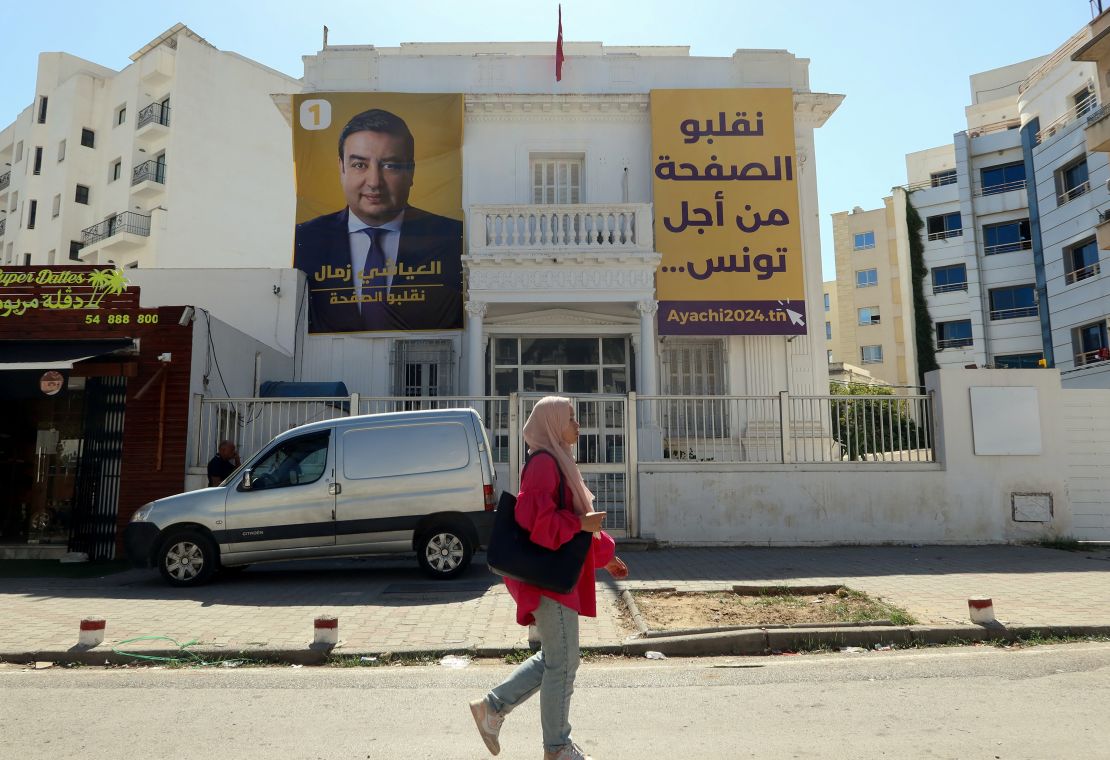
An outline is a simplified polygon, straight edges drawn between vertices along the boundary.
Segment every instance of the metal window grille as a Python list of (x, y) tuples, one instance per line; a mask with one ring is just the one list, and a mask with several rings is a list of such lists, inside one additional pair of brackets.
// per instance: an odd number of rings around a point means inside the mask
[(453, 343), (449, 340), (396, 340), (393, 345), (391, 360), (394, 395), (408, 397), (426, 397), (449, 396), (454, 394), (455, 359)]
[[(723, 394), (725, 388), (723, 344), (719, 341), (667, 341), (662, 352), (662, 376), (665, 395), (686, 396), (718, 396)], [(729, 435), (728, 415), (711, 401), (684, 399), (665, 404), (662, 423), (669, 436), (679, 436), (695, 431), (699, 434), (725, 437)]]

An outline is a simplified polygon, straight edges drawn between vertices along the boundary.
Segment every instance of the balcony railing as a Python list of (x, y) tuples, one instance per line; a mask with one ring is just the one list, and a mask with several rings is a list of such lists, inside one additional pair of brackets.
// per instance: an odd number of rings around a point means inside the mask
[(153, 103), (139, 111), (136, 122), (136, 129), (139, 129), (148, 124), (155, 123), (165, 126), (169, 126), (170, 108), (158, 103)]
[(1076, 354), (1075, 361), (1076, 366), (1083, 366), (1100, 362), (1110, 360), (1110, 349), (1104, 347)]
[(940, 187), (957, 183), (958, 177), (956, 173), (948, 174), (938, 173), (938, 175), (930, 177), (929, 179), (903, 185), (902, 188), (908, 192), (924, 189)]
[(1088, 266), (1070, 271), (1066, 272), (1065, 277), (1066, 284), (1072, 284), (1095, 276), (1100, 273), (1100, 263), (1096, 262)]
[(947, 230), (936, 232), (928, 233), (927, 239), (931, 241), (940, 240), (958, 236), (962, 236), (962, 228), (959, 229)]
[(1087, 125), (1090, 126), (1100, 121), (1110, 114), (1110, 104), (1103, 104), (1102, 106), (1087, 115)]
[(983, 249), (984, 255), (992, 255), (1023, 250), (1031, 250), (1031, 240), (1022, 240), (1018, 241), (1002, 243), (993, 245), (985, 245)]
[(470, 208), (470, 255), (518, 250), (543, 250), (566, 249), (598, 252), (615, 251), (651, 251), (653, 246), (651, 227), (651, 207), (647, 204), (608, 204), (518, 205), (475, 206)]
[(973, 138), (1001, 131), (1008, 131), (1020, 128), (1020, 119), (1010, 119), (985, 125), (972, 129), (968, 130), (968, 136)]
[(1016, 190), (1026, 189), (1027, 183), (1026, 179), (1019, 180), (995, 185), (984, 186), (978, 189), (976, 196), (984, 196), (998, 194)]
[(994, 310), (990, 311), (990, 319), (993, 321), (1005, 320), (1026, 317), (1033, 317), (1039, 315), (1038, 306), (1034, 306)]
[[(1036, 134), (1036, 144), (1041, 143), (1061, 130), (1072, 122), (1086, 115), (1099, 112), (1096, 94), (1091, 91), (1088, 96), (1066, 110), (1062, 115), (1045, 126)], [(1090, 118), (1088, 115), (1088, 124)]]
[(0, 220), (0, 236), (3, 236), (5, 234), (6, 222), (6, 217)]
[(968, 285), (966, 281), (963, 282), (946, 284), (944, 285), (933, 285), (933, 295), (944, 293), (958, 291), (967, 291)]
[(1086, 25), (1054, 51), (1052, 55), (1033, 71), (1026, 78), (1018, 87), (1019, 94), (1024, 92), (1038, 82), (1050, 71), (1065, 60), (1069, 60), (1072, 54), (1087, 41), (1091, 33)]
[(105, 220), (82, 231), (83, 241), (83, 247), (91, 245), (121, 233), (128, 233), (143, 236), (150, 236), (150, 216), (143, 215), (128, 211), (114, 215)]
[(0, 191), (6, 189), (10, 183), (11, 173), (12, 172), (8, 171), (0, 175)]
[(1058, 203), (1061, 205), (1081, 196), (1089, 192), (1090, 188), (1089, 180), (1085, 181), (1058, 194)]
[(165, 183), (166, 165), (155, 160), (149, 160), (137, 166), (133, 170), (131, 184), (133, 186), (145, 181), (152, 181), (163, 184)]
[(969, 337), (964, 337), (962, 338), (940, 339), (937, 340), (937, 349), (940, 350), (948, 348), (956, 348), (969, 346), (973, 345), (973, 338)]

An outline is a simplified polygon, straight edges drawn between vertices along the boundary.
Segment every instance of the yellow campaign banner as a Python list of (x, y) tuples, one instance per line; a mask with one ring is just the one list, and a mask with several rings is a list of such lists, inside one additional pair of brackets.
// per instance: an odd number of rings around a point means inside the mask
[(297, 194), (294, 266), (307, 274), (309, 297), (309, 331), (313, 333), (450, 330), (463, 328), (462, 261), (463, 238), (462, 181), (463, 95), (360, 92), (318, 92), (293, 96), (293, 149)]
[(660, 335), (731, 335), (806, 334), (801, 225), (795, 152), (792, 90), (781, 88), (657, 90), (651, 92), (654, 224), (655, 247), (663, 256), (657, 276), (658, 326)]

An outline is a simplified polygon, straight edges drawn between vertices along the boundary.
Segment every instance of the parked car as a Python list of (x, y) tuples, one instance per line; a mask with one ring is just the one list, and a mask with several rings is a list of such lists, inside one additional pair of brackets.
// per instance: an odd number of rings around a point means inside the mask
[(453, 578), (465, 571), (475, 551), (487, 543), (495, 506), (495, 474), (488, 437), (478, 413), (471, 409), (448, 409), (345, 417), (303, 425), (280, 434), (232, 473), (220, 486), (174, 495), (141, 506), (125, 530), (125, 548), (134, 565), (157, 567), (168, 584), (193, 587), (209, 580), (220, 567), (235, 569), (257, 562), (415, 551), (420, 566), (427, 575), (440, 579)]

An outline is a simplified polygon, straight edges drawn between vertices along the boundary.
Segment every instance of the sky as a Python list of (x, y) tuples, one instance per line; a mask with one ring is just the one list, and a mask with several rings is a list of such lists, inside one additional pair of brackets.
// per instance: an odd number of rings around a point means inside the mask
[[(1048, 54), (1091, 20), (1089, 0), (939, 0), (914, 4), (865, 0), (821, 3), (811, 0), (562, 0), (564, 40), (598, 41), (608, 45), (687, 45), (694, 56), (729, 56), (737, 49), (784, 49), (810, 61), (810, 89), (846, 95), (842, 106), (816, 134), (816, 164), (821, 222), (822, 258), (825, 280), (834, 278), (830, 214), (857, 206), (876, 209), (893, 186), (906, 183), (904, 154), (950, 143), (954, 133), (965, 128), (964, 107), (970, 103), (969, 75)], [(34, 98), (36, 58), (39, 52), (64, 51), (117, 70), (130, 64), (128, 56), (179, 21), (220, 49), (233, 51), (294, 77), (303, 76), (302, 56), (320, 50), (323, 25), (329, 26), (329, 43), (389, 46), (418, 41), (555, 41), (557, 3), (549, 0), (404, 0), (392, 4), (336, 0), (245, 2), (238, 0), (143, 3), (114, 0), (10, 2), (1, 19), (0, 71), (6, 72), (0, 95), (0, 125), (8, 125)]]

